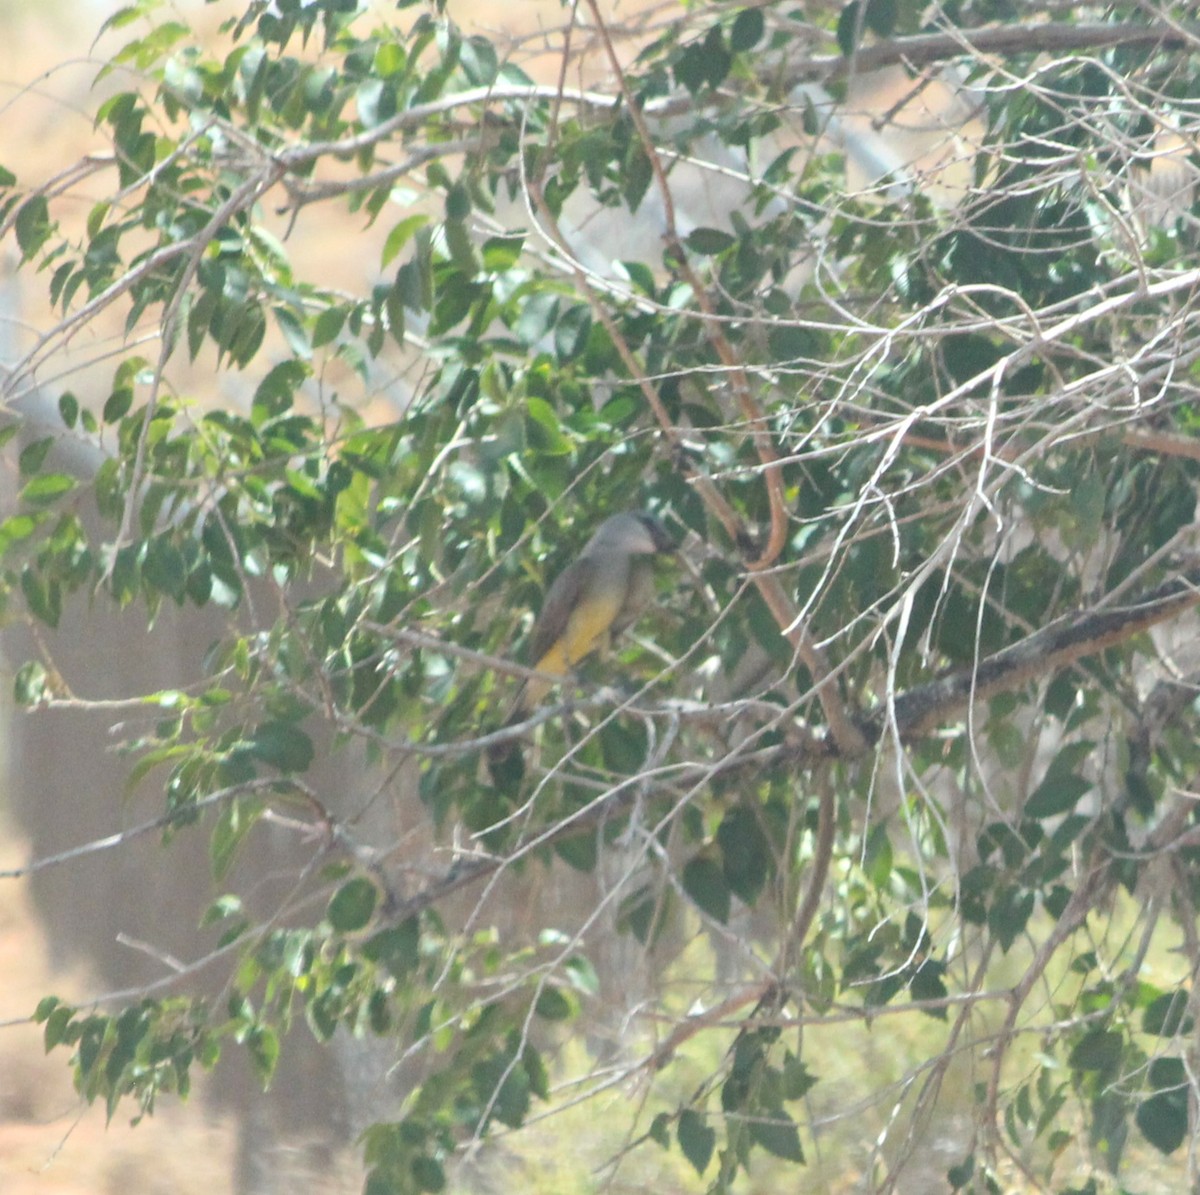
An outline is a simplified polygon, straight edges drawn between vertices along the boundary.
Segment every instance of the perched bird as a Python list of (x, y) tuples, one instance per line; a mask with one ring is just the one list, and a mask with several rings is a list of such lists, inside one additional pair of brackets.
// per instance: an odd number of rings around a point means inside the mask
[[(593, 651), (606, 647), (611, 640), (635, 621), (655, 597), (653, 557), (674, 552), (676, 547), (668, 531), (658, 519), (646, 512), (636, 511), (612, 515), (601, 524), (579, 555), (551, 584), (531, 635), (527, 659), (535, 671), (562, 677)], [(550, 678), (527, 678), (517, 697), (507, 724), (520, 720), (540, 703), (554, 683)], [(513, 755), (510, 743), (504, 743), (488, 756), (493, 767)]]

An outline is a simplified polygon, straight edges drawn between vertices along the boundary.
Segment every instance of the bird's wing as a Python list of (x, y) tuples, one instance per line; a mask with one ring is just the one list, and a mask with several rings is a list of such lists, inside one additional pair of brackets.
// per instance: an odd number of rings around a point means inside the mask
[(561, 640), (567, 627), (568, 621), (586, 581), (590, 578), (592, 565), (588, 557), (583, 557), (570, 564), (551, 584), (531, 635), (528, 658), (531, 667), (549, 672), (564, 672), (568, 666), (565, 660), (557, 668), (549, 666), (545, 658)]

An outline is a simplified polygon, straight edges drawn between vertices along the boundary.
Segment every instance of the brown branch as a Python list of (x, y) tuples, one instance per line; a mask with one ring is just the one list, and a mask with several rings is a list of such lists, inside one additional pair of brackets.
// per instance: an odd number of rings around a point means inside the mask
[[(810, 672), (815, 690), (836, 743), (845, 754), (859, 753), (866, 745), (848, 714), (837, 682), (823, 653), (799, 623), (795, 609), (775, 575), (767, 571), (781, 553), (786, 542), (787, 518), (780, 459), (773, 443), (766, 418), (751, 394), (749, 382), (740, 360), (726, 336), (705, 285), (693, 269), (678, 233), (673, 194), (643, 111), (633, 95), (596, 0), (587, 0), (613, 69), (621, 95), (649, 161), (664, 207), (665, 238), (676, 266), (696, 297), (704, 322), (706, 336), (728, 372), (734, 393), (750, 428), (767, 487), (771, 523), (767, 544), (746, 562), (752, 580), (779, 627)], [(723, 499), (713, 509), (744, 556), (752, 541), (741, 521)], [(643, 384), (661, 425), (671, 424), (651, 385)], [(706, 499), (717, 495), (716, 487), (711, 484), (701, 491)], [(679, 433), (672, 427), (676, 443)]]
[[(981, 661), (975, 669), (956, 672), (911, 689), (895, 698), (892, 722), (887, 709), (879, 709), (860, 725), (861, 750), (845, 752), (834, 737), (802, 736), (800, 745), (788, 744), (767, 753), (733, 754), (721, 761), (686, 769), (677, 781), (700, 783), (717, 775), (744, 768), (759, 770), (785, 760), (798, 772), (833, 758), (849, 760), (863, 756), (880, 741), (891, 724), (904, 744), (915, 742), (952, 718), (973, 702), (1018, 687), (1037, 677), (1049, 675), (1074, 662), (1112, 647), (1200, 603), (1199, 571), (1170, 580), (1131, 605), (1067, 616)], [(448, 895), (498, 871), (509, 862), (504, 856), (461, 860), (423, 890), (398, 903), (396, 915), (402, 918), (430, 907)], [(595, 803), (541, 834), (535, 846), (550, 845), (589, 832), (633, 802), (637, 789), (629, 780)], [(795, 922), (798, 930), (808, 915), (808, 896)], [(826, 834), (826, 809), (822, 806), (819, 839)], [(764, 988), (756, 987), (743, 1003), (762, 995)]]
[[(858, 49), (852, 59), (840, 55), (818, 55), (790, 64), (782, 82), (785, 89), (816, 81), (828, 81), (897, 64), (923, 66), (978, 54), (1009, 55), (1098, 50), (1121, 45), (1157, 46), (1164, 50), (1195, 52), (1200, 46), (1200, 26), (1156, 22), (1143, 25), (1102, 23), (1080, 24), (1056, 23), (1014, 25), (896, 38)], [(393, 136), (417, 128), (428, 120), (476, 105), (547, 103), (566, 103), (610, 114), (623, 102), (621, 97), (555, 85), (514, 86), (497, 84), (468, 89), (408, 108), (371, 129), (337, 140), (300, 144), (280, 151), (275, 158), (285, 169), (302, 169), (323, 156), (348, 158)], [(682, 94), (647, 104), (644, 112), (655, 118), (695, 113), (696, 98)], [(712, 107), (727, 103), (732, 97), (722, 94), (713, 97)]]
[(1200, 461), (1200, 440), (1195, 438), (1141, 430), (1128, 430), (1123, 433), (1123, 441), (1127, 446), (1139, 451), (1151, 452), (1161, 456), (1177, 457)]
[(889, 39), (857, 50), (852, 60), (837, 56), (814, 57), (788, 73), (793, 82), (836, 79), (849, 74), (873, 71), (892, 65), (924, 66), (974, 54), (1006, 55), (1060, 53), (1136, 45), (1157, 46), (1165, 50), (1200, 51), (1200, 25), (1177, 26), (1163, 21), (1144, 25), (1043, 23), (1028, 23)]
[[(1064, 616), (1039, 631), (981, 661), (977, 668), (955, 672), (899, 695), (894, 704), (894, 726), (905, 743), (921, 737), (965, 708), (968, 704), (1017, 687), (1037, 677), (1046, 676), (1084, 657), (1095, 655), (1173, 617), (1200, 602), (1200, 569), (1187, 575), (1171, 579), (1133, 604)], [(872, 744), (882, 737), (888, 716), (887, 709), (875, 712), (862, 728)]]

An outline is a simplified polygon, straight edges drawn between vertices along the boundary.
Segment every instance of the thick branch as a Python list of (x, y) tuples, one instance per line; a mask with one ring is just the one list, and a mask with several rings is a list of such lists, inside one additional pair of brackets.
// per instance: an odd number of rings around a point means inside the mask
[[(895, 724), (901, 742), (912, 743), (957, 715), (971, 703), (1017, 687), (1037, 677), (1047, 676), (1074, 662), (1124, 642), (1152, 626), (1171, 619), (1200, 602), (1200, 568), (1162, 584), (1134, 604), (1065, 616), (1027, 638), (984, 659), (976, 668), (953, 673), (898, 695), (894, 705)], [(770, 753), (737, 754), (674, 776), (677, 782), (700, 784), (720, 773), (742, 768), (760, 769), (786, 757), (794, 768), (805, 769), (831, 758), (855, 759), (882, 741), (889, 723), (887, 710), (881, 709), (862, 723), (862, 750), (847, 751), (833, 738), (804, 737), (801, 746), (788, 745)], [(492, 875), (509, 863), (504, 856), (463, 860), (419, 892), (400, 902), (392, 914), (401, 918), (431, 907), (448, 895)], [(605, 797), (544, 832), (532, 846), (548, 845), (590, 832), (631, 804), (640, 790), (638, 783), (626, 782)]]
[[(791, 87), (816, 81), (829, 81), (898, 64), (921, 66), (978, 54), (1010, 55), (1107, 49), (1119, 45), (1158, 45), (1162, 50), (1193, 51), (1200, 49), (1200, 27), (1159, 22), (1144, 25), (1047, 23), (1016, 25), (896, 38), (861, 48), (849, 59), (839, 55), (819, 55), (788, 64), (784, 86)], [(453, 93), (403, 111), (370, 129), (344, 139), (295, 145), (276, 154), (277, 160), (285, 169), (300, 169), (325, 156), (349, 157), (394, 135), (421, 127), (426, 121), (478, 104), (566, 103), (600, 112), (611, 112), (621, 105), (624, 97), (551, 85), (521, 86), (494, 84)], [(681, 94), (644, 105), (645, 115), (662, 118), (695, 112), (695, 97)]]
[[(967, 707), (969, 703), (1015, 688), (1035, 678), (1051, 674), (1076, 661), (1127, 640), (1154, 625), (1168, 620), (1200, 601), (1200, 569), (1162, 584), (1136, 603), (1064, 616), (1041, 630), (981, 661), (976, 668), (953, 673), (897, 696), (894, 707), (895, 725), (902, 741), (916, 740)], [(883, 736), (887, 711), (879, 710), (863, 728), (869, 741), (876, 742)]]

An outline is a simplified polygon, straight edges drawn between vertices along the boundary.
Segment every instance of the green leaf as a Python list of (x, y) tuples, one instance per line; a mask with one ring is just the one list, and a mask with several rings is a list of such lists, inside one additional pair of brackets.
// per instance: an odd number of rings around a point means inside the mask
[(23, 478), (37, 474), (41, 469), (50, 450), (55, 442), (53, 437), (43, 437), (31, 442), (22, 449), (18, 459), (19, 475)]
[(346, 933), (360, 930), (368, 924), (374, 912), (378, 899), (378, 889), (373, 882), (364, 877), (356, 877), (340, 887), (329, 902), (326, 915), (330, 923), (337, 932)]
[(32, 1018), (35, 1023), (40, 1023), (44, 1022), (53, 1010), (60, 1005), (60, 999), (56, 996), (51, 995), (42, 998), (39, 1002)]
[(255, 1070), (264, 1089), (268, 1088), (272, 1079), (279, 1059), (280, 1047), (278, 1036), (272, 1028), (264, 1025), (258, 1025), (247, 1035), (246, 1044)]
[(800, 1141), (798, 1130), (794, 1122), (786, 1114), (777, 1111), (768, 1118), (755, 1118), (751, 1120), (751, 1135), (753, 1140), (773, 1155), (782, 1159), (799, 1163), (804, 1163), (804, 1156)]
[(739, 12), (733, 23), (730, 33), (730, 48), (735, 52), (744, 52), (752, 48), (762, 39), (765, 29), (765, 23), (762, 10), (758, 8), (747, 8)]
[(53, 229), (50, 219), (46, 197), (38, 195), (26, 201), (19, 210), (15, 220), (15, 234), (24, 260), (28, 260), (42, 247), (51, 236)]
[(865, 19), (867, 26), (878, 36), (882, 38), (890, 37), (894, 31), (898, 15), (898, 0), (867, 0)]
[[(947, 995), (947, 989), (944, 982), (945, 966), (940, 961), (932, 959), (924, 959), (909, 982), (910, 992), (914, 1000), (924, 1001), (941, 999)], [(945, 1019), (947, 1015), (946, 1009), (932, 1008), (925, 1011), (936, 1019)]]
[(1082, 796), (1093, 787), (1090, 782), (1075, 774), (1052, 773), (1047, 776), (1030, 797), (1024, 808), (1024, 815), (1036, 819), (1047, 818), (1071, 811)]
[(552, 456), (569, 455), (572, 450), (572, 443), (562, 431), (557, 414), (550, 404), (541, 398), (530, 397), (525, 400), (530, 421), (528, 425), (530, 446), (539, 453)]
[(31, 567), (27, 567), (22, 570), (20, 579), (22, 595), (30, 612), (41, 621), (52, 627), (57, 627), (61, 614), (61, 589), (58, 583), (44, 577)]
[(865, 17), (860, 16), (860, 0), (852, 0), (842, 8), (836, 28), (836, 39), (843, 56), (851, 57), (857, 47), (858, 40), (865, 25)]
[(274, 721), (260, 725), (253, 733), (250, 740), (250, 752), (260, 760), (283, 771), (292, 772), (302, 772), (307, 770), (314, 758), (314, 747), (308, 735), (293, 722)]
[(220, 882), (226, 875), (241, 845), (263, 812), (262, 803), (255, 798), (235, 797), (225, 802), (213, 830), (210, 842), (210, 863), (214, 880)]
[(420, 1154), (413, 1159), (410, 1167), (412, 1178), (418, 1191), (423, 1192), (435, 1193), (444, 1190), (446, 1185), (446, 1179), (443, 1166), (438, 1160), (425, 1154)]
[(670, 1114), (661, 1111), (654, 1118), (647, 1132), (648, 1136), (664, 1149), (670, 1149)]
[(1024, 930), (1035, 906), (1035, 895), (1032, 891), (1010, 886), (1001, 889), (996, 895), (987, 911), (987, 924), (995, 934), (1002, 950), (1007, 951)]
[(618, 263), (636, 289), (651, 298), (656, 297), (657, 290), (654, 275), (648, 266), (641, 262), (623, 260)]
[(77, 479), (66, 474), (51, 473), (36, 477), (21, 490), (19, 497), (22, 502), (35, 506), (46, 506), (52, 504), (76, 488), (78, 484)]
[(961, 1162), (950, 1168), (947, 1172), (947, 1178), (953, 1191), (959, 1191), (966, 1187), (974, 1175), (975, 1165), (974, 1155), (970, 1154)]
[(366, 958), (385, 967), (394, 978), (402, 980), (415, 971), (420, 960), (420, 938), (419, 919), (413, 915), (397, 925), (389, 927), (372, 936), (363, 945), (362, 952)]
[(37, 661), (28, 661), (19, 668), (14, 680), (14, 699), (18, 706), (26, 708), (38, 705), (48, 696), (47, 689), (48, 676), (42, 664)]
[(486, 270), (501, 272), (511, 269), (519, 260), (525, 243), (525, 233), (514, 234), (489, 238), (484, 243), (482, 253), (482, 264)]
[(65, 427), (69, 429), (75, 426), (79, 413), (79, 402), (73, 393), (68, 391), (61, 394), (58, 401), (58, 407), (60, 415)]
[(1069, 1064), (1074, 1070), (1089, 1071), (1110, 1071), (1119, 1063), (1123, 1048), (1123, 1038), (1119, 1033), (1098, 1029), (1090, 1032), (1075, 1045), (1069, 1054)]
[(130, 410), (133, 400), (133, 391), (131, 387), (119, 387), (114, 389), (106, 401), (102, 411), (102, 418), (105, 423), (114, 424), (120, 421)]
[(682, 883), (685, 891), (700, 909), (722, 923), (727, 922), (731, 906), (731, 895), (720, 864), (708, 854), (701, 854), (694, 857), (685, 865), (682, 875)]
[(417, 230), (428, 223), (430, 218), (427, 214), (417, 213), (401, 220), (390, 230), (381, 253), (381, 266), (386, 267), (391, 263)]
[(576, 1009), (574, 1002), (565, 995), (560, 989), (547, 985), (538, 994), (535, 1004), (535, 1014), (549, 1021), (566, 1021), (575, 1015)]
[(693, 1109), (685, 1109), (680, 1115), (677, 1127), (677, 1139), (684, 1155), (698, 1173), (702, 1175), (707, 1168), (713, 1156), (716, 1138), (716, 1132), (706, 1124), (704, 1118)]
[(1143, 1136), (1162, 1153), (1170, 1154), (1180, 1147), (1188, 1137), (1188, 1097), (1189, 1085), (1186, 1071), (1181, 1058), (1166, 1057), (1156, 1059), (1150, 1064), (1149, 1083), (1156, 1093), (1141, 1103), (1136, 1113), (1135, 1120)]
[(1194, 1027), (1194, 1020), (1188, 1013), (1188, 993), (1182, 989), (1159, 996), (1146, 1007), (1143, 1013), (1143, 1030), (1148, 1033), (1164, 1037), (1171, 1037), (1181, 1032), (1190, 1035)]
[(347, 318), (347, 311), (344, 306), (327, 307), (317, 316), (312, 333), (312, 348), (318, 348), (335, 340), (341, 333)]
[(555, 353), (560, 361), (569, 361), (581, 356), (586, 348), (592, 325), (592, 312), (585, 304), (577, 304), (564, 310), (556, 323), (554, 331)]
[(717, 843), (721, 850), (722, 872), (729, 889), (747, 905), (753, 905), (773, 870), (773, 856), (770, 842), (754, 808), (741, 806), (730, 810), (723, 819), (717, 833)]
[(469, 192), (464, 184), (458, 182), (448, 191), (445, 203), (446, 219), (453, 222), (461, 222), (469, 216), (472, 206)]
[(564, 968), (575, 989), (589, 996), (595, 996), (599, 994), (601, 985), (594, 967), (586, 957), (576, 955), (564, 962)]
[(277, 417), (292, 408), (296, 389), (310, 376), (311, 370), (304, 360), (290, 358), (276, 364), (263, 378), (256, 389), (253, 400), (252, 413), (256, 424)]
[(199, 923), (201, 928), (206, 928), (210, 926), (243, 915), (244, 907), (241, 897), (231, 894), (224, 894), (213, 901), (205, 911)]
[(45, 1018), (44, 1041), (44, 1048), (47, 1053), (56, 1046), (68, 1040), (68, 1031), (74, 1015), (74, 1010), (66, 1005), (59, 1005), (50, 1012)]
[(688, 234), (685, 241), (686, 246), (695, 253), (702, 255), (714, 255), (722, 252), (735, 244), (735, 239), (731, 234), (714, 228), (700, 227)]
[(789, 1051), (785, 1056), (783, 1070), (784, 1098), (790, 1101), (800, 1099), (817, 1084), (818, 1077), (809, 1072), (803, 1061)]

